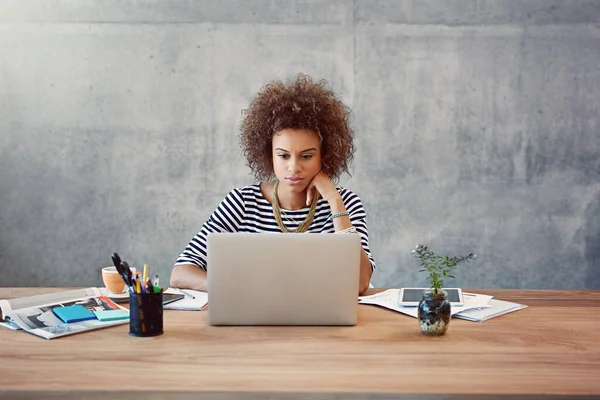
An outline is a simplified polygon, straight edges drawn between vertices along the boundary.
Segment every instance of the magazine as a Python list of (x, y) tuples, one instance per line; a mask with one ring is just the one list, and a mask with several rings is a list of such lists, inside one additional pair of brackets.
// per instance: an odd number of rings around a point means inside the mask
[(32, 334), (48, 339), (60, 337), (97, 329), (128, 323), (129, 318), (115, 320), (103, 321), (96, 319), (70, 323), (65, 323), (53, 313), (53, 309), (57, 307), (65, 307), (80, 304), (90, 311), (99, 311), (122, 310), (128, 312), (127, 308), (122, 307), (106, 296), (105, 290), (91, 287), (87, 288), (0, 300), (0, 325), (15, 330), (21, 329)]

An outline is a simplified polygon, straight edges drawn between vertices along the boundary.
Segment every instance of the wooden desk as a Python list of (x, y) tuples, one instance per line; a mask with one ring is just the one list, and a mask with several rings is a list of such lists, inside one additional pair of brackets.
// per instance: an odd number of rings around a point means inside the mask
[[(207, 312), (165, 311), (165, 335), (153, 338), (136, 338), (128, 335), (128, 325), (120, 326), (47, 341), (31, 334), (0, 328), (0, 398), (123, 398), (156, 399), (210, 398), (218, 399), (245, 398), (249, 399), (278, 398), (294, 399), (367, 398), (377, 399), (398, 398), (422, 399), (537, 398), (543, 394), (547, 398), (600, 398), (600, 291), (552, 291), (472, 290), (506, 300), (528, 304), (529, 308), (480, 323), (453, 319), (446, 335), (438, 338), (422, 336), (415, 318), (374, 306), (359, 305), (359, 324), (354, 327), (212, 327), (207, 324)], [(33, 293), (31, 288), (0, 288), (0, 299)], [(58, 290), (35, 288), (33, 292), (39, 293)]]

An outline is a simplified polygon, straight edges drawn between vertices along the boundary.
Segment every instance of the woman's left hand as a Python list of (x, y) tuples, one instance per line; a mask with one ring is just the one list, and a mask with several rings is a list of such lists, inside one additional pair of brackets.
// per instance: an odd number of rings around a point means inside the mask
[(312, 202), (314, 195), (314, 191), (317, 190), (321, 195), (323, 199), (329, 202), (337, 196), (340, 196), (335, 186), (329, 177), (321, 170), (313, 177), (307, 187), (307, 194), (306, 205), (309, 206)]

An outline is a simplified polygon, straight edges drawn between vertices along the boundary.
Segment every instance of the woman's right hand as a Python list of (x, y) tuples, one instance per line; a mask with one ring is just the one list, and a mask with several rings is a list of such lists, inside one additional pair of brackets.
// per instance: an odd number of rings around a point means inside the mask
[(338, 195), (339, 198), (339, 194), (335, 186), (327, 174), (325, 174), (321, 169), (312, 179), (309, 183), (307, 187), (307, 198), (306, 205), (309, 206), (313, 199), (315, 189), (319, 192), (322, 198), (328, 202), (329, 202)]

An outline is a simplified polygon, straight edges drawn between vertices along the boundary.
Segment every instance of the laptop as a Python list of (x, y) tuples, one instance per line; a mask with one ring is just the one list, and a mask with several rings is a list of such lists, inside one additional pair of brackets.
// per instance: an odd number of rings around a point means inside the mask
[(356, 325), (358, 309), (358, 289), (361, 242), (358, 234), (305, 233), (210, 233), (207, 238), (208, 266), (207, 280), (208, 288), (208, 309), (210, 325)]

